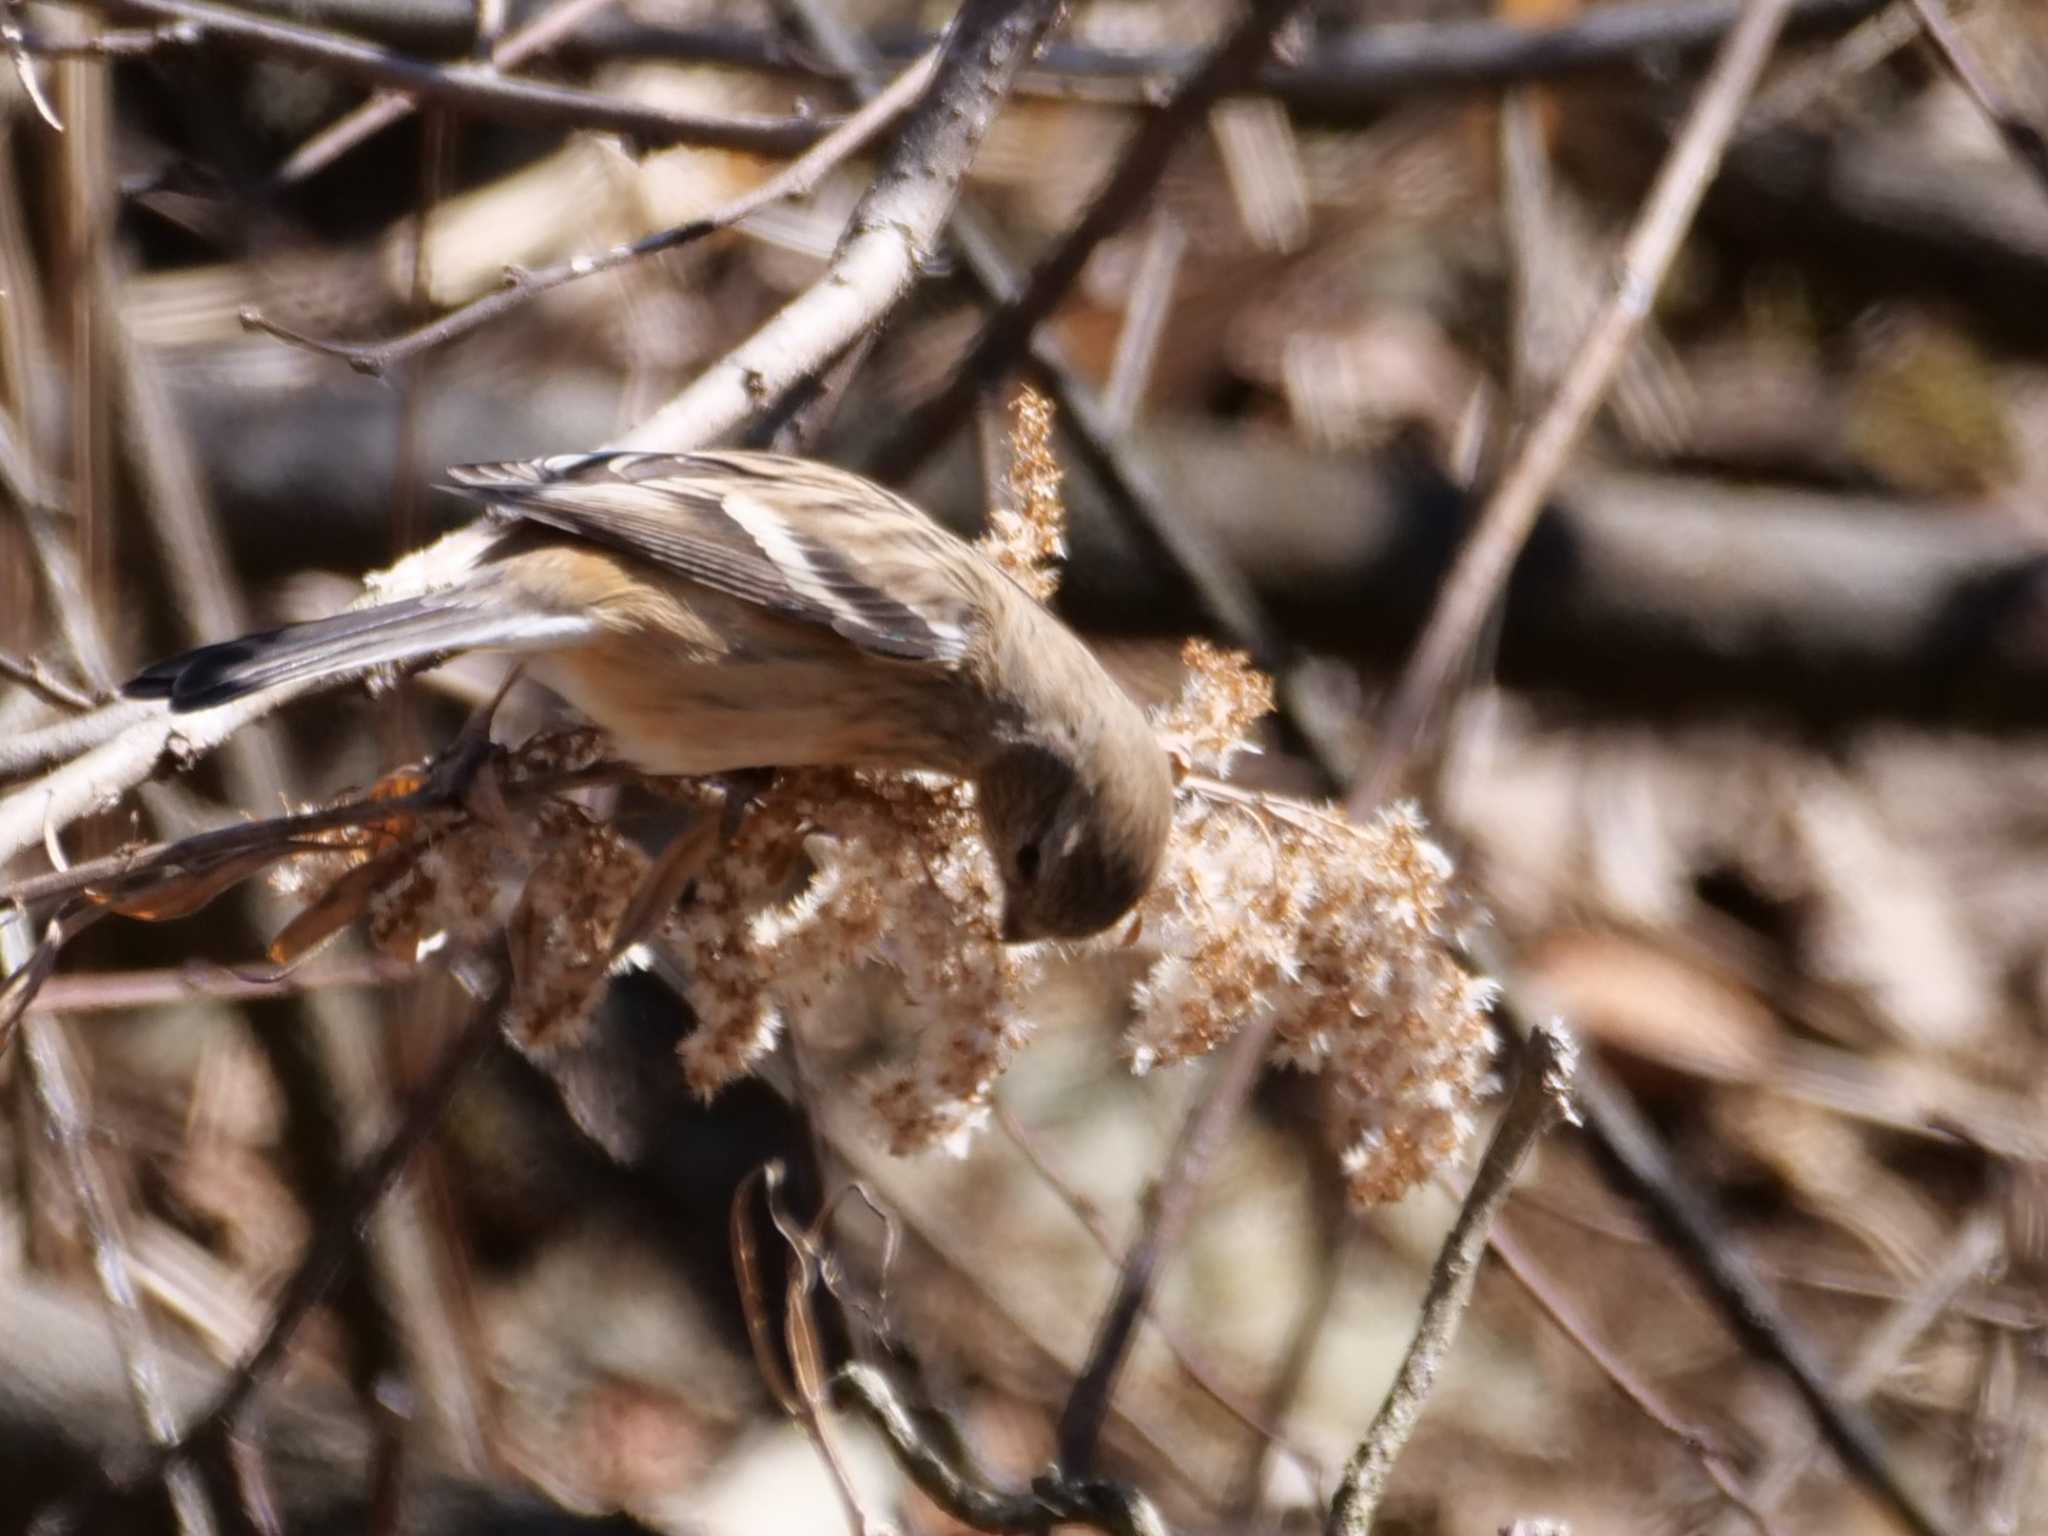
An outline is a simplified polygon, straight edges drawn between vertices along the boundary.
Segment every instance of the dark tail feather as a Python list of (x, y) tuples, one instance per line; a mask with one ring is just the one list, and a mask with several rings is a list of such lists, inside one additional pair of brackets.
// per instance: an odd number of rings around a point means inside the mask
[(496, 614), (471, 602), (457, 605), (442, 595), (429, 595), (343, 613), (330, 618), (282, 627), (195, 649), (147, 667), (122, 688), (128, 698), (167, 699), (175, 712), (206, 709), (279, 684), (316, 676), (351, 677), (378, 666), (422, 662), (470, 649), (495, 647), (521, 649), (579, 638), (589, 630), (587, 620), (514, 613)]

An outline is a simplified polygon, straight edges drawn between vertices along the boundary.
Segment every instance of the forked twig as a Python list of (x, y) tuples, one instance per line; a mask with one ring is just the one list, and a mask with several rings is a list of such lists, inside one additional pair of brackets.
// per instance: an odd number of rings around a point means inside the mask
[(359, 373), (379, 377), (398, 364), (474, 331), (552, 289), (682, 247), (733, 226), (773, 202), (806, 196), (834, 169), (863, 148), (910, 106), (930, 79), (936, 55), (928, 54), (904, 70), (887, 88), (778, 173), (708, 214), (593, 253), (583, 253), (540, 269), (508, 269), (504, 286), (396, 337), (373, 343), (346, 343), (317, 339), (268, 320), (256, 309), (244, 309), (239, 317), (245, 328), (263, 332), (289, 344), (343, 361)]

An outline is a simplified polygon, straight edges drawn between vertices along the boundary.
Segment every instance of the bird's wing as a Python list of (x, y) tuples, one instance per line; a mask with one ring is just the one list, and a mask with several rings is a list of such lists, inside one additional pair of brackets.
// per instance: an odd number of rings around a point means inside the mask
[(979, 609), (961, 562), (974, 558), (964, 545), (910, 504), (864, 479), (818, 464), (769, 454), (709, 451), (685, 454), (605, 453), (453, 468), (451, 489), (488, 503), (493, 517), (539, 524), (667, 568), (718, 592), (802, 621), (825, 625), (864, 651), (897, 659), (952, 665), (968, 655)]

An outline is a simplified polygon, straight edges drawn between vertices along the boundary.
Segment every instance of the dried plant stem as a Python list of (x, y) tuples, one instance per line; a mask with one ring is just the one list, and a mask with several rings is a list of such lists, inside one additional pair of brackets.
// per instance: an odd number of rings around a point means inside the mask
[(49, 702), (67, 710), (89, 711), (105, 701), (58, 676), (38, 657), (22, 658), (0, 650), (0, 675), (31, 690)]
[(1159, 1264), (1176, 1247), (1184, 1233), (1207, 1170), (1255, 1083), (1272, 1029), (1268, 1018), (1246, 1021), (1204, 1083), (1200, 1099), (1187, 1116), (1165, 1166), (1149, 1197), (1145, 1223), (1125, 1254), (1116, 1290), (1099, 1323), (1091, 1351), (1072, 1389), (1060, 1419), (1057, 1436), (1059, 1465), (1067, 1477), (1085, 1477), (1091, 1470), (1116, 1383), (1149, 1300)]
[(37, 993), (38, 1006), (55, 1013), (89, 1013), (170, 1006), (200, 998), (229, 1002), (336, 989), (389, 987), (419, 978), (421, 968), (395, 959), (371, 957), (359, 959), (327, 961), (275, 976), (245, 974), (200, 962), (157, 970), (91, 971), (52, 977)]
[(1548, 495), (1604, 399), (1651, 307), (1783, 25), (1791, 0), (1749, 0), (1703, 81), (1623, 250), (1611, 295), (1600, 308), (1548, 406), (1523, 438), (1461, 549), (1381, 719), (1378, 752), (1348, 798), (1354, 814), (1367, 814), (1393, 792), (1494, 603)]
[[(61, 1022), (45, 1014), (30, 1014), (22, 1026), (22, 1059), (44, 1131), (60, 1153), (85, 1225), (105, 1306), (134, 1406), (148, 1439), (159, 1448), (170, 1445), (177, 1429), (135, 1281), (133, 1261), (110, 1194), (90, 1145), (90, 1126)], [(180, 1465), (165, 1480), (173, 1512), (182, 1536), (210, 1536), (218, 1527), (197, 1468)], [(0, 923), (0, 960), (10, 972), (25, 958), (13, 952), (20, 924)]]
[(1109, 422), (1119, 433), (1128, 431), (1136, 419), (1159, 357), (1160, 346), (1172, 315), (1172, 298), (1188, 240), (1180, 220), (1169, 210), (1161, 208), (1151, 214), (1138, 268), (1133, 278), (1102, 403)]
[[(1277, 1427), (1282, 1415), (1264, 1414), (1245, 1401), (1196, 1350), (1161, 1318), (1153, 1316), (1152, 1325), (1166, 1343), (1183, 1375), (1201, 1392), (1255, 1437), (1257, 1462), (1263, 1467), (1267, 1450), (1277, 1446), (1300, 1465), (1313, 1483), (1322, 1473), (1314, 1458), (1301, 1447), (1289, 1443)], [(1106, 1257), (1117, 1260), (1118, 1249), (1097, 1208), (1052, 1165), (1032, 1134), (1024, 1129), (998, 1098), (993, 1107), (993, 1119), (1037, 1175), (1079, 1221)]]
[(183, 766), (221, 744), (236, 731), (282, 707), (288, 701), (321, 685), (316, 682), (283, 686), (209, 710), (175, 715), (158, 702), (124, 700), (62, 724), (89, 748), (41, 778), (12, 789), (0, 803), (0, 864), (42, 841), (45, 826), (60, 828), (107, 805), (166, 767)]
[(1413, 1431), (1466, 1308), (1493, 1223), (1530, 1148), (1567, 1113), (1575, 1062), (1573, 1045), (1560, 1029), (1539, 1025), (1522, 1044), (1514, 1092), (1433, 1267), (1417, 1332), (1372, 1426), (1346, 1466), (1325, 1527), (1329, 1536), (1368, 1536), (1390, 1473)]
[[(1341, 1283), (1361, 1226), (1351, 1219), (1343, 1190), (1327, 1180), (1325, 1191), (1316, 1208), (1328, 1236), (1318, 1256), (1313, 1284), (1290, 1329), (1286, 1345), (1270, 1375), (1255, 1416), (1261, 1423), (1284, 1428), (1319, 1355), (1322, 1339), (1341, 1290)], [(1321, 1514), (1329, 1469), (1320, 1459), (1309, 1457), (1273, 1432), (1247, 1445), (1224, 1506), (1226, 1524), (1259, 1529), (1268, 1485), (1268, 1465), (1274, 1448), (1288, 1449), (1309, 1478)]]
[(865, 1364), (849, 1364), (831, 1378), (832, 1399), (844, 1410), (860, 1413), (883, 1437), (901, 1466), (924, 1493), (955, 1519), (974, 1529), (994, 1533), (1047, 1533), (1060, 1526), (1081, 1525), (1117, 1536), (1167, 1536), (1168, 1528), (1154, 1506), (1138, 1491), (1123, 1486), (1056, 1475), (1043, 1476), (1023, 1493), (993, 1489), (981, 1475), (959, 1468), (934, 1437), (924, 1432), (882, 1372)]
[[(357, 1230), (396, 1183), (439, 1122), (458, 1085), (482, 1057), (494, 1037), (509, 994), (509, 967), (499, 964), (499, 983), (445, 1048), (429, 1075), (420, 1083), (394, 1129), (355, 1169), (335, 1206), (316, 1225), (304, 1254), (280, 1295), (262, 1338), (228, 1377), (209, 1406), (124, 1483), (133, 1488), (190, 1462), (218, 1436), (232, 1433), (255, 1393), (278, 1365), (298, 1327), (331, 1290), (357, 1246)], [(89, 1526), (92, 1510), (66, 1506), (46, 1509), (40, 1518), (51, 1530)]]
[(848, 232), (822, 277), (625, 437), (620, 447), (679, 449), (715, 442), (818, 378), (904, 297), (938, 246), (964, 176), (996, 110), (1062, 7), (1054, 0), (967, 0), (946, 34), (931, 84), (900, 130), (849, 221)]
[[(0, 899), (32, 907), (90, 893), (102, 902), (118, 902), (164, 883), (206, 873), (246, 856), (268, 853), (280, 857), (321, 847), (320, 834), (396, 818), (453, 813), (458, 809), (463, 783), (430, 783), (416, 792), (382, 799), (373, 793), (321, 808), (257, 821), (249, 821), (73, 864), (69, 869), (26, 877), (0, 887)], [(525, 798), (632, 777), (630, 769), (596, 767), (550, 775), (502, 789), (511, 804)]]

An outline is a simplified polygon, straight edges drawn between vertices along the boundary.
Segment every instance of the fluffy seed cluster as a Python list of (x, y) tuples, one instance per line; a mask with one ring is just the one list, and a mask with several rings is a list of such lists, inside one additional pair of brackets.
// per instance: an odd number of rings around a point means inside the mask
[(1052, 448), (1053, 406), (1047, 398), (1027, 386), (1020, 389), (1013, 402), (1007, 482), (1011, 505), (991, 507), (986, 531), (978, 546), (982, 553), (1040, 602), (1048, 602), (1056, 591), (1064, 554), (1065, 509), (1060, 494), (1063, 475)]
[[(587, 1020), (612, 964), (623, 918), (650, 870), (648, 855), (582, 806), (556, 796), (521, 796), (514, 811), (505, 795), (535, 777), (553, 777), (591, 763), (587, 733), (538, 737), (483, 770), (463, 814), (392, 818), (339, 832), (275, 870), (271, 882), (285, 893), (310, 895), (309, 903), (270, 946), (273, 961), (296, 965), (359, 916), (375, 949), (407, 961), (444, 948), (480, 952), (502, 931), (514, 979), (503, 1026), (525, 1048), (543, 1051), (567, 1038)], [(396, 775), (379, 789), (394, 796), (418, 787), (417, 774)], [(708, 814), (717, 797), (704, 790), (692, 796)]]
[[(1141, 942), (1154, 959), (1133, 992), (1126, 1049), (1140, 1073), (1203, 1055), (1255, 1020), (1271, 1030), (1273, 1060), (1326, 1078), (1332, 1134), (1354, 1199), (1362, 1205), (1394, 1200), (1463, 1150), (1489, 1062), (1491, 985), (1462, 970), (1448, 946), (1454, 901), (1450, 864), (1411, 806), (1393, 806), (1362, 827), (1331, 813), (1201, 776), (1224, 766), (1271, 703), (1271, 686), (1240, 657), (1194, 642), (1186, 649), (1187, 688), (1158, 719), (1162, 737), (1186, 769), (1167, 866), (1139, 909)], [(753, 1068), (784, 1031), (827, 1032), (856, 972), (878, 964), (894, 975), (917, 1042), (915, 1059), (870, 1083), (870, 1102), (894, 1151), (963, 1146), (985, 1117), (995, 1082), (1032, 1029), (1031, 997), (1073, 950), (999, 943), (1001, 887), (975, 815), (972, 786), (923, 775), (816, 770), (782, 775), (750, 808), (743, 826), (669, 926), (700, 1022), (682, 1050), (690, 1083), (707, 1096)]]
[[(1242, 656), (1191, 640), (1182, 654), (1188, 683), (1154, 723), (1183, 780), (1167, 865), (1139, 909), (1141, 941), (1155, 958), (1130, 998), (1129, 1059), (1140, 1073), (1209, 1052), (1252, 1021), (1270, 1029), (1275, 1061), (1325, 1076), (1332, 1134), (1355, 1202), (1372, 1205), (1397, 1198), (1463, 1150), (1491, 1055), (1491, 984), (1467, 974), (1451, 953), (1452, 869), (1412, 806), (1390, 807), (1365, 827), (1303, 804), (1241, 791), (1220, 779), (1275, 701), (1271, 682)], [(872, 1082), (870, 1101), (895, 1151), (942, 1145), (958, 1150), (984, 1118), (996, 1079), (1031, 1031), (1030, 997), (1070, 951), (998, 942), (1001, 888), (974, 811), (973, 786), (918, 775), (810, 771), (779, 776), (673, 926), (700, 1024), (682, 1052), (691, 1084), (706, 1095), (752, 1068), (786, 1028), (825, 1031), (855, 972), (879, 964), (895, 974), (919, 1040), (915, 1061)], [(994, 515), (982, 551), (1042, 599), (1055, 589), (1063, 523), (1047, 402), (1026, 392), (1016, 407), (1011, 484), (1019, 509)]]
[(1331, 1132), (1356, 1204), (1390, 1202), (1459, 1154), (1475, 1128), (1472, 1110), (1490, 1064), (1492, 984), (1465, 972), (1448, 946), (1455, 897), (1450, 860), (1429, 838), (1413, 805), (1390, 806), (1366, 825), (1281, 797), (1247, 793), (1199, 772), (1221, 774), (1272, 701), (1271, 683), (1241, 658), (1192, 641), (1183, 656), (1188, 679), (1180, 698), (1158, 719), (1162, 737), (1187, 770), (1166, 867), (1139, 910), (1157, 959), (1135, 989), (1127, 1044), (1134, 1069), (1141, 1072), (1207, 1052), (1255, 1021), (1270, 1031), (1274, 1061), (1326, 1077)]
[(916, 1058), (871, 1083), (871, 1099), (897, 1151), (942, 1144), (959, 1148), (984, 1116), (992, 1086), (1029, 1030), (1024, 1000), (1044, 956), (999, 942), (1000, 883), (979, 831), (972, 786), (929, 775), (819, 770), (784, 774), (751, 807), (742, 829), (667, 930), (687, 968), (698, 1026), (682, 1049), (691, 1086), (707, 1096), (754, 1065), (785, 1028), (824, 1030), (849, 978), (862, 967), (880, 963), (899, 977), (904, 1005), (918, 1021)]
[[(1268, 1030), (1274, 1061), (1324, 1078), (1331, 1133), (1356, 1203), (1392, 1201), (1462, 1152), (1490, 1060), (1492, 986), (1461, 968), (1451, 949), (1456, 907), (1451, 865), (1411, 805), (1390, 806), (1364, 826), (1329, 811), (1233, 786), (1222, 777), (1274, 700), (1271, 684), (1242, 657), (1190, 641), (1181, 696), (1154, 721), (1181, 780), (1167, 863), (1138, 909), (1137, 936), (1151, 962), (1129, 998), (1128, 1057), (1140, 1073), (1206, 1054), (1250, 1025)], [(826, 1035), (861, 977), (880, 968), (913, 1031), (912, 1056), (868, 1081), (868, 1097), (892, 1149), (961, 1148), (986, 1116), (994, 1085), (1031, 1030), (1033, 996), (1074, 949), (1000, 943), (1001, 884), (976, 814), (973, 786), (930, 775), (823, 769), (782, 773), (750, 799), (658, 934), (675, 949), (698, 1024), (681, 1049), (689, 1083), (706, 1096), (755, 1068), (785, 1030)], [(426, 826), (375, 826), (310, 855), (299, 878), (329, 881), (288, 935), (298, 953), (363, 914), (378, 945), (406, 955), (505, 932), (516, 982), (510, 1028), (530, 1048), (550, 1046), (587, 1017), (614, 955), (641, 929), (651, 861), (611, 828), (565, 800), (480, 795), (467, 816)], [(1019, 509), (996, 517), (983, 551), (1041, 596), (1054, 587), (1062, 521), (1047, 404), (1028, 395), (1017, 409), (1012, 479)], [(522, 748), (502, 771), (509, 786), (528, 773), (582, 766), (590, 747), (575, 742)], [(723, 792), (689, 783), (670, 787), (702, 819), (722, 816)], [(1126, 944), (1129, 927), (1082, 948)]]
[(611, 828), (590, 818), (580, 807), (550, 800), (537, 807), (536, 843), (543, 851), (527, 876), (505, 930), (514, 980), (504, 1026), (525, 1048), (542, 1051), (573, 1036), (592, 1012), (609, 971), (623, 916), (647, 875), (650, 859)]

